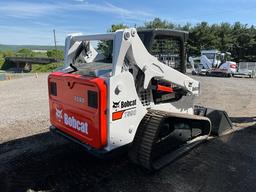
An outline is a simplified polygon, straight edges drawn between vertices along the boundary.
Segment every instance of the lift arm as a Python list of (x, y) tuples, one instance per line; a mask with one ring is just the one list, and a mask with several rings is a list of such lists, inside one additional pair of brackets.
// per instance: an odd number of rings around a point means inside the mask
[(141, 40), (137, 34), (136, 29), (132, 28), (133, 29), (126, 29), (121, 31), (117, 31), (115, 36), (116, 40), (114, 42), (114, 56), (116, 55), (118, 57), (113, 57), (113, 71), (114, 75), (121, 73), (122, 66), (124, 62), (125, 55), (136, 65), (143, 71), (145, 75), (144, 82), (144, 89), (147, 88), (152, 78), (159, 78), (165, 80), (174, 84), (186, 90), (192, 94), (197, 95), (199, 94), (199, 82), (176, 70), (162, 63), (155, 57), (150, 54), (149, 53), (143, 44)]

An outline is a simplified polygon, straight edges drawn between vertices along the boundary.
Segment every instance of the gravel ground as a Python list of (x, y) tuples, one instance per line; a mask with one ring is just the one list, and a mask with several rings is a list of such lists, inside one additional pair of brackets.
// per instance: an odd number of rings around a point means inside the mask
[[(1, 112), (0, 113), (0, 143), (14, 139), (23, 137), (43, 132), (48, 131), (49, 124), (47, 78), (48, 74), (40, 74), (37, 79), (36, 76), (6, 81), (0, 81), (0, 96), (1, 100), (0, 105)], [(230, 117), (248, 117), (248, 118), (256, 116), (256, 79), (240, 78), (222, 78), (202, 77), (192, 76), (201, 82), (201, 95), (196, 100), (196, 104), (223, 110), (227, 111)]]
[(255, 181), (256, 175), (256, 148), (251, 146), (256, 146), (256, 79), (249, 79), (193, 77), (201, 81), (202, 95), (196, 100), (196, 104), (226, 110), (236, 125), (245, 128), (220, 138), (213, 139), (193, 150), (187, 155), (181, 158), (155, 174), (149, 174), (129, 162), (126, 155), (120, 156), (111, 160), (102, 160), (89, 155), (80, 147), (48, 132), (49, 120), (48, 113), (47, 74), (41, 74), (38, 78), (30, 77), (8, 81), (0, 81), (0, 179), (0, 191), (187, 191), (255, 191), (256, 185)]
[(47, 74), (40, 74), (37, 79), (36, 76), (28, 77), (21, 78), (8, 81), (0, 81), (0, 96), (1, 100), (0, 105), (0, 143), (17, 138), (19, 138), (38, 133), (47, 131), (49, 126), (49, 115), (47, 84)]
[(256, 78), (252, 79), (248, 78), (219, 78), (215, 77), (191, 76), (201, 82), (201, 95), (196, 99), (196, 104), (202, 105), (208, 107), (224, 110), (228, 113), (230, 117), (251, 117), (256, 115)]

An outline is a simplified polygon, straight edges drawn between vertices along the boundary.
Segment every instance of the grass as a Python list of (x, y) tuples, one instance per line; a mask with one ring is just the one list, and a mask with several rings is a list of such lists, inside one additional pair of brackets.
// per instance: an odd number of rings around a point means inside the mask
[[(43, 46), (37, 45), (6, 45), (0, 44), (0, 51), (11, 50), (15, 51), (15, 52), (23, 48), (39, 50), (51, 50), (56, 48), (53, 46), (45, 46), (41, 45)], [(64, 50), (64, 46), (57, 46), (57, 49), (62, 50)]]
[(0, 57), (0, 71), (3, 65), (5, 60), (3, 60), (5, 59)]
[(58, 68), (64, 65), (62, 64), (64, 63), (60, 63), (61, 62), (57, 63), (52, 63), (43, 65), (41, 64), (33, 64), (32, 67), (32, 71), (30, 72), (34, 73), (49, 72), (53, 71)]

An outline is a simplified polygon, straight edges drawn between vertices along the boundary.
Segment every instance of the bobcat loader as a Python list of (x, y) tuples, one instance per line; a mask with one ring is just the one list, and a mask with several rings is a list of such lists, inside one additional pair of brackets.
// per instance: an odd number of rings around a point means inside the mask
[[(194, 106), (194, 98), (200, 94), (200, 83), (185, 74), (185, 42), (188, 35), (186, 32), (169, 30), (143, 30), (137, 32), (135, 28), (129, 28), (112, 33), (96, 35), (84, 35), (78, 34), (67, 36), (65, 44), (65, 60), (63, 69), (50, 74), (48, 78), (50, 115), (51, 126), (50, 130), (84, 146), (87, 150), (94, 154), (102, 156), (128, 145), (130, 161), (150, 170), (158, 170), (207, 139), (210, 134), (221, 134), (232, 128), (232, 124), (225, 112)], [(93, 43), (97, 39), (98, 44)]]

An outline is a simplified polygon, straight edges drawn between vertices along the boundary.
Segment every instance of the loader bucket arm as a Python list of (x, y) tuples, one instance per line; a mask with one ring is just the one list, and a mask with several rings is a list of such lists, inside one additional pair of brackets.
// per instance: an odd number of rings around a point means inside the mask
[[(145, 47), (137, 33), (135, 29), (129, 29), (131, 30), (126, 30), (118, 32), (116, 36), (120, 38), (123, 37), (128, 36), (126, 41), (115, 41), (116, 43), (114, 45), (115, 49), (120, 51), (114, 55), (119, 56), (113, 58), (113, 72), (115, 76), (121, 73), (122, 65), (123, 67), (124, 57), (126, 56), (136, 65), (144, 72), (145, 76), (143, 85), (146, 90), (151, 80), (151, 79), (156, 77), (165, 80), (174, 84), (182, 88), (186, 91), (191, 93), (193, 95), (199, 95), (199, 82), (176, 70), (168, 66), (161, 62), (155, 57), (151, 55)], [(127, 34), (134, 34), (132, 35), (125, 35)]]

